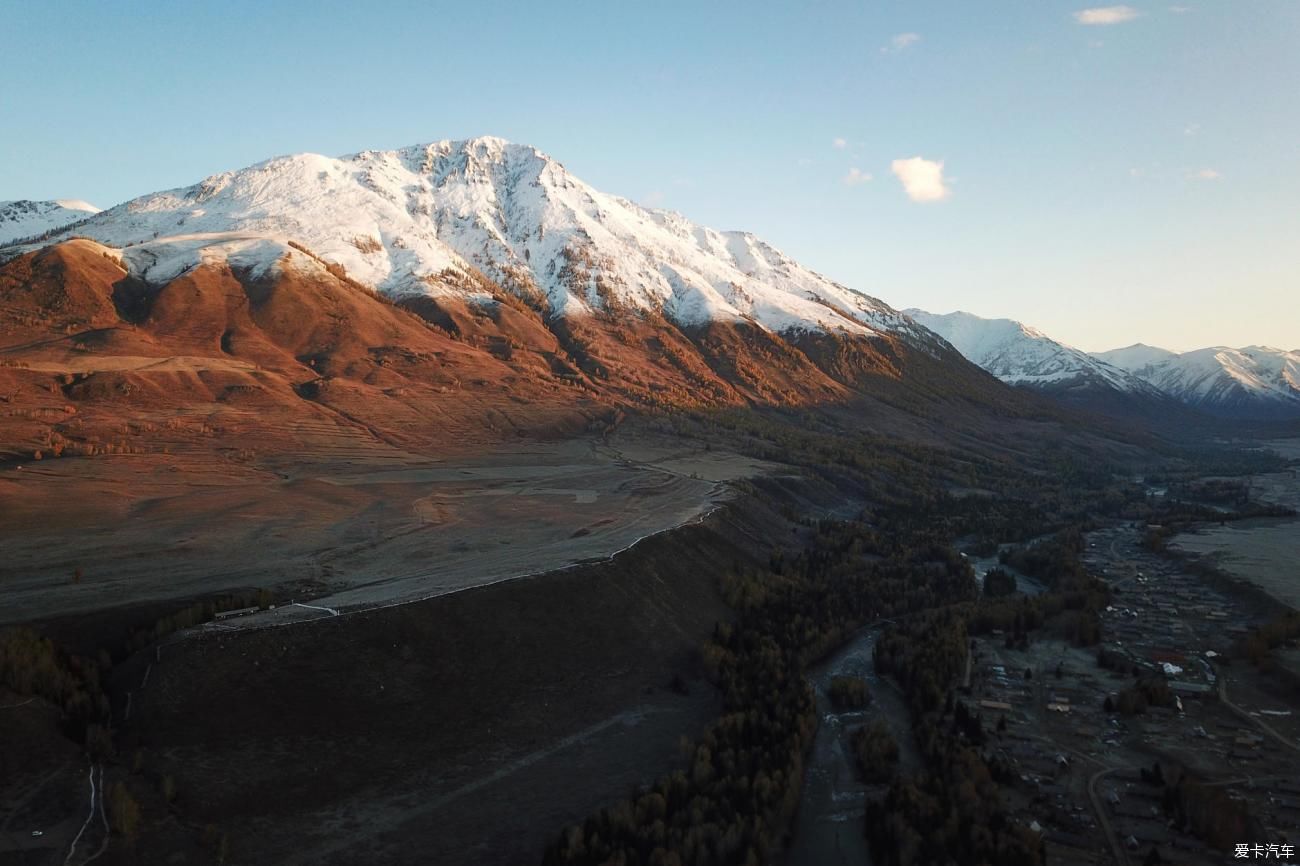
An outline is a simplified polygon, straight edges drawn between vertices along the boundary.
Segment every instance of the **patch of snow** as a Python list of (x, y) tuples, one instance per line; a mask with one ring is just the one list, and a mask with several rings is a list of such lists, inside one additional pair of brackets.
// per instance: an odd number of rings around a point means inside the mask
[(225, 265), (234, 270), (244, 272), (256, 279), (275, 272), (282, 262), (291, 260), (298, 269), (324, 269), (322, 265), (289, 245), (288, 239), (238, 232), (216, 232), (178, 235), (121, 248), (121, 258), (129, 273), (151, 284), (162, 284), (170, 281), (199, 264)]

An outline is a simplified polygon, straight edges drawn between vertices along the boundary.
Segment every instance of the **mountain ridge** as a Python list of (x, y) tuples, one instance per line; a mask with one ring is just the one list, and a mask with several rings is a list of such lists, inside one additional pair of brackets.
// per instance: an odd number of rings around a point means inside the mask
[(0, 201), (0, 246), (63, 229), (68, 225), (99, 213), (100, 209), (89, 203), (78, 199), (58, 199), (54, 200), (22, 200)]
[(960, 311), (940, 315), (913, 308), (905, 311), (911, 318), (943, 337), (969, 360), (1009, 384), (1032, 388), (1075, 400), (1081, 397), (1100, 398), (1112, 408), (1132, 410), (1135, 400), (1150, 402), (1155, 409), (1172, 402), (1209, 415), (1265, 420), (1300, 415), (1300, 353), (1260, 346), (1242, 348), (1214, 347), (1179, 353), (1140, 343), (1105, 352), (1088, 353), (1055, 340), (1039, 330), (1012, 319), (988, 319)]
[[(1210, 412), (1287, 411), (1300, 401), (1296, 354), (1258, 347), (1175, 354), (1139, 344), (1109, 353), (1085, 353), (1013, 319), (991, 320), (960, 312), (937, 316), (915, 308), (903, 311), (806, 268), (751, 232), (713, 230), (672, 211), (643, 207), (625, 198), (597, 191), (536, 147), (487, 136), (330, 157), (308, 153), (281, 156), (205, 178), (192, 185), (145, 195), (98, 212), (84, 202), (16, 203), (41, 243), (8, 249), (8, 255), (73, 237), (85, 237), (116, 251), (131, 280), (161, 288), (201, 266), (232, 268), (253, 281), (279, 279), (279, 269), (300, 254), (413, 310), (448, 333), (473, 341), (525, 348), (544, 358), (564, 356), (586, 375), (631, 383), (642, 369), (668, 363), (705, 388), (710, 400), (794, 400), (800, 375), (823, 398), (904, 372), (891, 340), (937, 359), (962, 356), (1005, 383), (1037, 390), (1064, 402), (1124, 414), (1161, 412), (1173, 401)], [(507, 300), (534, 312), (540, 319), (502, 311)], [(657, 321), (672, 325), (668, 342)], [(843, 340), (866, 342), (850, 351)]]
[(936, 350), (931, 334), (882, 301), (837, 283), (805, 267), (750, 233), (716, 231), (670, 211), (650, 209), (590, 187), (540, 150), (489, 136), (458, 141), (445, 140), (386, 151), (363, 151), (337, 158), (306, 154), (277, 157), (240, 170), (215, 174), (193, 185), (138, 197), (80, 222), (75, 232), (119, 249), (165, 236), (223, 235), (236, 232), (292, 237), (350, 275), (392, 297), (483, 297), (476, 285), (478, 272), (554, 316), (623, 309), (662, 315), (678, 325), (699, 326), (712, 321), (749, 322), (774, 333), (808, 331), (866, 336), (893, 334)]
[(1184, 403), (1210, 413), (1228, 416), (1242, 414), (1263, 417), (1300, 415), (1300, 352), (1255, 345), (1239, 348), (1215, 346), (1180, 353), (1139, 345), (1093, 355), (1120, 366)]

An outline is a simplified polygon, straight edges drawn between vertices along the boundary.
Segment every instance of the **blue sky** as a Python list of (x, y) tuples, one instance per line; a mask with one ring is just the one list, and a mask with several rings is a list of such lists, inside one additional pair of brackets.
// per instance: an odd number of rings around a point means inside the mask
[(1300, 3), (1293, 0), (1189, 0), (1104, 7), (1042, 0), (1019, 2), (593, 3), (187, 3), (0, 0), (6, 31), (0, 113), (0, 199), (76, 197), (102, 206), (289, 152), (344, 153), (489, 133), (537, 146), (600, 189), (677, 210), (708, 226), (752, 230), (822, 273), (900, 306), (1018, 318), (1087, 350), (1142, 341), (1180, 350), (1215, 344), (1300, 347)]

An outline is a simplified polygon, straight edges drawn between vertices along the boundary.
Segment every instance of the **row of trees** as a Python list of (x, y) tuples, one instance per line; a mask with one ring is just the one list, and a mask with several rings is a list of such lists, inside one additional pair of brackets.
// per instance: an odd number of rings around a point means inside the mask
[[(970, 644), (965, 613), (970, 606), (960, 605), (936, 610), (889, 628), (876, 643), (876, 669), (897, 679), (907, 699), (926, 770), (914, 776), (896, 778), (883, 799), (869, 804), (865, 824), (874, 863), (890, 866), (909, 866), (920, 863), (1037, 865), (1043, 862), (1042, 842), (1037, 835), (1011, 819), (997, 782), (1004, 769), (988, 765), (977, 749), (986, 739), (980, 717), (956, 697), (950, 687), (964, 667)], [(1014, 601), (1001, 603), (1014, 608)]]

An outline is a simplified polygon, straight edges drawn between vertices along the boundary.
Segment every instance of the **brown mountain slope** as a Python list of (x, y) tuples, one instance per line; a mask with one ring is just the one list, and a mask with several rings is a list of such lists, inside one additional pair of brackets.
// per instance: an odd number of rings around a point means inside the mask
[(358, 435), (430, 449), (581, 429), (617, 407), (675, 408), (755, 404), (792, 405), (847, 403), (866, 395), (923, 415), (927, 403), (970, 403), (1015, 415), (1039, 410), (955, 356), (920, 349), (893, 337), (860, 339), (808, 334), (790, 340), (742, 322), (683, 330), (656, 316), (604, 314), (552, 320), (484, 280), (493, 298), (471, 302), (458, 295), (423, 298), (396, 307), (300, 248), (286, 246), (278, 267), (262, 274), (210, 260), (159, 284), (126, 272), (119, 252), (87, 240), (74, 240), (18, 257), (0, 267), (0, 394), (6, 410), (0, 430), (0, 447), (12, 460), (43, 452), (149, 447), (122, 435), (171, 423), (179, 415), (205, 415), (229, 434), (229, 447), (276, 446), (275, 439), (307, 419), (343, 426)]
[[(349, 426), (357, 434), (433, 443), (453, 435), (460, 439), (495, 438), (489, 415), (522, 399), (534, 407), (538, 434), (557, 423), (561, 429), (581, 429), (605, 407), (535, 370), (517, 370), (490, 352), (465, 343), (326, 270), (307, 257), (288, 252), (279, 273), (254, 277), (221, 265), (201, 265), (159, 286), (128, 275), (113, 251), (88, 241), (73, 241), (17, 258), (0, 268), (0, 395), (5, 405), (3, 444), (11, 457), (28, 456), (48, 439), (92, 446), (139, 425), (156, 427), (178, 416), (200, 415), (227, 424), (237, 434), (245, 429), (289, 431), (306, 420)], [(340, 421), (352, 412), (363, 405), (366, 421)]]

